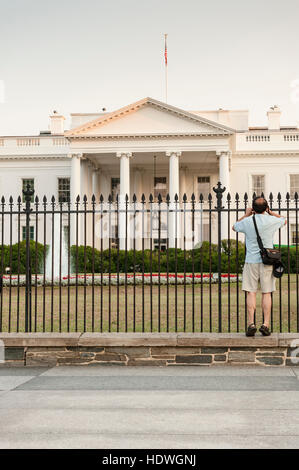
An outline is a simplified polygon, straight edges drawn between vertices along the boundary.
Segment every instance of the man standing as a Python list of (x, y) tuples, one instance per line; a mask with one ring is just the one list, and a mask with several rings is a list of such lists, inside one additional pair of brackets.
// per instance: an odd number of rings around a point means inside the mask
[(262, 197), (256, 197), (253, 201), (253, 208), (247, 208), (245, 215), (236, 222), (233, 227), (234, 231), (244, 233), (246, 238), (246, 253), (245, 264), (243, 270), (242, 290), (247, 291), (248, 328), (247, 326), (246, 336), (254, 336), (257, 330), (254, 321), (254, 314), (256, 307), (256, 295), (259, 280), (262, 293), (262, 310), (264, 314), (264, 322), (259, 330), (264, 336), (268, 336), (272, 333), (269, 331), (271, 308), (271, 292), (275, 291), (275, 278), (273, 275), (273, 265), (264, 265), (260, 253), (260, 249), (257, 240), (257, 236), (252, 215), (253, 216), (254, 213), (259, 233), (265, 248), (273, 248), (273, 236), (276, 231), (286, 224), (286, 218), (270, 210), (267, 201)]

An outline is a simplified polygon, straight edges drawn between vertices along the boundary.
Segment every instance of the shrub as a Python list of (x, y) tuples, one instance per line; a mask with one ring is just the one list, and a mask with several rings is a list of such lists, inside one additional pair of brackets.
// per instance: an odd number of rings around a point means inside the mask
[[(26, 274), (26, 241), (21, 241), (19, 244), (17, 243), (10, 246), (6, 245), (0, 246), (0, 263), (2, 266), (2, 259), (3, 261), (3, 270), (5, 274), (5, 267), (11, 267), (11, 273), (16, 274), (19, 272), (21, 274)], [(36, 265), (37, 260), (37, 274), (41, 274), (43, 271), (44, 245), (39, 243), (36, 244), (34, 241), (30, 241), (31, 272), (35, 275)], [(45, 248), (47, 255), (48, 248), (47, 244)]]
[[(133, 272), (135, 267), (135, 272), (142, 272), (144, 262), (144, 271), (148, 272), (152, 271), (157, 272), (159, 268), (159, 254), (158, 250), (151, 250), (147, 249), (143, 252), (130, 250), (126, 251), (113, 249), (110, 250), (110, 261), (109, 258), (109, 250), (107, 249), (102, 252), (94, 248), (94, 271), (106, 273), (109, 272)], [(166, 252), (160, 252), (160, 272), (167, 272), (167, 258), (169, 272), (184, 272), (184, 267), (187, 272), (192, 272), (193, 262), (194, 257), (194, 271), (199, 272), (218, 272), (218, 246), (207, 242), (203, 242), (202, 246), (185, 252), (181, 249), (169, 248), (168, 253), (168, 258)], [(243, 243), (238, 242), (239, 258), (239, 262), (237, 267), (236, 252), (236, 242), (231, 240), (230, 245), (227, 240), (222, 240), (221, 254), (222, 272), (227, 272), (230, 260), (230, 272), (241, 271), (244, 263), (245, 255), (245, 247)], [(74, 270), (78, 269), (78, 272), (92, 272), (92, 262), (93, 252), (91, 246), (86, 246), (84, 256), (84, 246), (71, 246), (71, 252), (72, 266)]]

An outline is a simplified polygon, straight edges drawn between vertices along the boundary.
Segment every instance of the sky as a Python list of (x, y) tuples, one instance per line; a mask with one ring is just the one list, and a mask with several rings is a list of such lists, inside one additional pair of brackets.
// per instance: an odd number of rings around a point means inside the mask
[(71, 112), (100, 112), (103, 107), (111, 111), (148, 96), (165, 102), (164, 33), (168, 33), (168, 103), (187, 110), (230, 109), (250, 109), (250, 125), (267, 125), (266, 113), (270, 106), (277, 105), (282, 109), (282, 125), (299, 123), (299, 30), (298, 26), (299, 0), (224, 0), (73, 0), (0, 0), (0, 135), (20, 135), (35, 134), (48, 129), (49, 115), (54, 109), (68, 117)]

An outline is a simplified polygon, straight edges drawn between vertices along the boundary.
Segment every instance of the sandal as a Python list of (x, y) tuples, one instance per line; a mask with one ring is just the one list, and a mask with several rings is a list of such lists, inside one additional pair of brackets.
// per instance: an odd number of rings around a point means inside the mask
[(262, 334), (264, 336), (270, 336), (271, 334), (270, 330), (269, 329), (266, 325), (263, 324), (260, 328), (259, 330)]
[(250, 337), (254, 336), (257, 330), (257, 329), (254, 323), (251, 323), (248, 327), (246, 332), (246, 336), (249, 337)]

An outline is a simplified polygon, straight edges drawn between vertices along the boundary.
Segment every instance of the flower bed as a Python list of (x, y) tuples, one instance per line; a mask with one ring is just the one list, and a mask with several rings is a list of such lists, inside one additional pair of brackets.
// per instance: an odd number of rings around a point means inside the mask
[[(212, 273), (196, 274), (172, 273), (161, 273), (160, 275), (157, 273), (145, 273), (144, 275), (141, 273), (126, 273), (128, 274), (120, 273), (119, 275), (114, 273), (110, 274), (105, 273), (101, 274), (97, 273), (93, 275), (89, 273), (85, 275), (81, 273), (76, 276), (75, 274), (68, 276), (61, 276), (61, 282), (59, 278), (54, 279), (53, 284), (58, 286), (60, 283), (65, 286), (69, 284), (75, 286), (77, 278), (77, 285), (92, 285), (93, 282), (96, 285), (118, 285), (124, 285), (126, 281), (127, 285), (142, 284), (144, 278), (144, 284), (148, 285), (153, 284), (159, 284), (163, 285), (170, 284), (177, 284), (181, 285), (186, 284), (190, 284), (210, 283), (218, 283), (218, 273)], [(16, 275), (3, 275), (3, 285), (6, 286), (24, 286), (26, 277), (23, 275), (18, 276)], [(237, 274), (231, 274), (223, 273), (221, 276), (221, 282), (225, 283), (230, 282), (236, 282), (237, 278)], [(44, 285), (44, 280), (43, 275), (32, 275), (32, 285)], [(52, 283), (51, 279), (45, 279), (45, 285), (51, 285)], [(240, 281), (243, 277), (239, 275), (238, 277)]]

